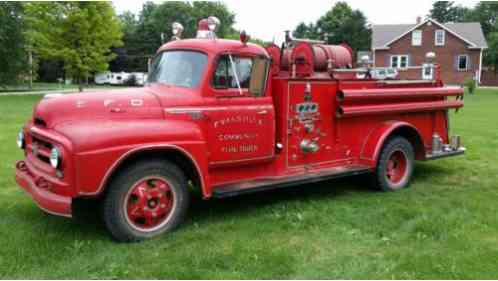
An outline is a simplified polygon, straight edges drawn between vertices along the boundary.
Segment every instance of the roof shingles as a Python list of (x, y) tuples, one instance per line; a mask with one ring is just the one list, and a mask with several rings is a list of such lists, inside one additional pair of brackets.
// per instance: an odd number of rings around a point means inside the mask
[[(372, 25), (372, 48), (375, 49), (389, 47), (385, 45), (388, 44), (395, 39), (417, 26), (419, 24), (400, 24), (396, 25)], [(487, 43), (482, 31), (480, 23), (472, 22), (468, 23), (447, 23), (442, 25), (453, 32), (457, 34), (461, 37), (472, 43), (478, 48), (487, 48)]]

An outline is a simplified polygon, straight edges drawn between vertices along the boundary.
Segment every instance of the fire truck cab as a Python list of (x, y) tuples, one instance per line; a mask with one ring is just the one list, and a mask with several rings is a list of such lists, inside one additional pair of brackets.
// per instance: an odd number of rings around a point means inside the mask
[(463, 107), (463, 89), (445, 87), (438, 74), (439, 67), (431, 54), (420, 70), (424, 79), (413, 81), (372, 77), (374, 70), (367, 62), (359, 68), (353, 68), (353, 52), (347, 45), (327, 45), (322, 42), (289, 38), (282, 47), (271, 45), (265, 48), (249, 43), (247, 34), (241, 33), (241, 41), (218, 39), (214, 32), (219, 21), (212, 17), (199, 22), (198, 39), (180, 39), (182, 27), (178, 23), (173, 25), (175, 35), (172, 41), (161, 46), (151, 62), (148, 83), (145, 88), (45, 97), (34, 107), (33, 116), (19, 133), (18, 144), (25, 154), (25, 159), (16, 164), (16, 181), (30, 194), (41, 209), (56, 215), (72, 216), (72, 200), (96, 198), (101, 202), (104, 221), (113, 237), (119, 241), (137, 241), (153, 237), (176, 228), (185, 217), (192, 189), (197, 188), (204, 198), (218, 198), (353, 175), (369, 174), (375, 187), (385, 191), (399, 190), (409, 184), (415, 160), (425, 161), (465, 153), (458, 136), (449, 137), (448, 110)]

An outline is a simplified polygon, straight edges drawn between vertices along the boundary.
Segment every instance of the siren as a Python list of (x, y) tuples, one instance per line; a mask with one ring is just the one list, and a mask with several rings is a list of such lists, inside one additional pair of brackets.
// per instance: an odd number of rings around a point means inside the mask
[(245, 45), (246, 45), (250, 38), (250, 37), (245, 31), (241, 31), (240, 36), (240, 41)]
[(216, 32), (218, 28), (220, 25), (220, 21), (217, 17), (211, 16), (207, 18), (208, 23), (208, 27), (210, 31), (215, 32)]
[(172, 33), (173, 35), (172, 40), (180, 40), (181, 38), (182, 33), (184, 29), (182, 25), (180, 23), (176, 22), (175, 21), (172, 25)]
[(218, 28), (220, 25), (220, 20), (213, 16), (211, 16), (206, 19), (201, 19), (198, 24), (198, 27), (197, 34), (196, 38), (201, 39), (215, 39), (217, 38), (216, 33), (215, 33)]

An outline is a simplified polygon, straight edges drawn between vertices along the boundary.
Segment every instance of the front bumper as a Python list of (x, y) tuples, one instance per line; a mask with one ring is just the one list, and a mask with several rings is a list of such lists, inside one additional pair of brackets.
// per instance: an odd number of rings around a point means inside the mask
[(31, 195), (33, 199), (40, 208), (46, 212), (51, 214), (68, 217), (72, 217), (72, 198), (67, 196), (56, 194), (50, 191), (50, 187), (51, 183), (46, 179), (41, 176), (38, 176), (30, 170), (25, 161), (19, 161), (16, 165), (16, 182), (27, 192)]

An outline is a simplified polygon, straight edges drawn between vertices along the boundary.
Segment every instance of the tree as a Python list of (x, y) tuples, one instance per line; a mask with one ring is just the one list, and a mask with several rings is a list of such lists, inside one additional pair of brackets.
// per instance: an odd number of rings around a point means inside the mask
[(452, 20), (450, 21), (457, 22), (467, 22), (472, 21), (474, 11), (472, 9), (458, 5), (453, 8), (452, 15)]
[(493, 67), (495, 71), (498, 71), (498, 2), (494, 1), (479, 1), (473, 9), (469, 9), (465, 21), (480, 22), (484, 35), (486, 38), (489, 46), (487, 50), (485, 51), (483, 61), (484, 65)]
[(196, 34), (198, 21), (209, 16), (215, 16), (219, 18), (221, 22), (220, 28), (217, 32), (218, 36), (225, 38), (238, 36), (238, 33), (232, 27), (235, 20), (235, 16), (222, 2), (200, 2), (196, 1), (192, 2), (167, 1), (160, 4), (149, 2), (144, 3), (137, 19), (129, 13), (121, 15), (120, 18), (123, 23), (124, 29), (124, 51), (120, 51), (120, 57), (125, 57), (127, 70), (140, 71), (146, 71), (146, 66), (147, 58), (153, 56), (159, 47), (164, 43), (170, 40), (172, 36), (171, 26), (173, 22), (180, 22), (184, 27), (183, 38), (194, 38)]
[(366, 18), (362, 12), (358, 10), (354, 10), (345, 2), (337, 2), (326, 14), (319, 19), (316, 25), (316, 29), (319, 34), (323, 34), (322, 36), (328, 44), (338, 44), (345, 43), (349, 44), (354, 51), (367, 50), (370, 48), (371, 32), (367, 25)]
[(210, 16), (214, 16), (220, 19), (221, 25), (217, 33), (220, 38), (224, 38), (231, 34), (235, 34), (239, 35), (239, 33), (232, 27), (235, 22), (235, 14), (229, 10), (225, 4), (221, 2), (198, 1), (194, 1), (192, 7), (194, 18), (196, 19), (195, 24), (195, 29), (197, 29), (197, 22), (202, 19)]
[(136, 31), (138, 23), (137, 17), (131, 12), (127, 11), (118, 16), (120, 18), (123, 35), (122, 41), (126, 44), (122, 45), (124, 46), (112, 48), (112, 52), (116, 54), (116, 58), (109, 63), (109, 70), (113, 72), (119, 72), (126, 71), (130, 69), (137, 71), (140, 66), (145, 64), (140, 58), (136, 58), (128, 55), (128, 51), (133, 48), (133, 44), (135, 44), (134, 36), (136, 35)]
[(109, 2), (33, 2), (26, 4), (26, 20), (29, 25), (29, 31), (27, 35), (34, 51), (43, 58), (63, 61), (66, 74), (77, 80), (81, 92), (83, 87), (83, 81), (89, 77), (92, 73), (104, 71), (108, 68), (108, 63), (116, 56), (111, 51), (112, 47), (120, 46), (122, 36), (120, 22), (115, 14), (114, 10)]
[(322, 40), (326, 41), (327, 44), (337, 44), (346, 43), (350, 45), (355, 52), (361, 50), (366, 50), (370, 48), (371, 32), (367, 24), (366, 18), (362, 12), (358, 10), (354, 10), (345, 2), (337, 2), (331, 9), (316, 22), (316, 24), (310, 23), (311, 24), (300, 23), (293, 32), (293, 36), (296, 38), (304, 38)]
[(319, 32), (317, 31), (317, 27), (312, 23), (306, 24), (302, 21), (296, 28), (293, 32), (293, 37), (295, 38), (316, 39), (320, 39), (319, 36)]
[(453, 1), (437, 1), (433, 3), (433, 7), (430, 11), (430, 17), (435, 20), (442, 23), (452, 21), (452, 11), (454, 3)]
[(496, 22), (492, 32), (489, 33), (487, 37), (488, 45), (489, 45), (487, 51), (486, 50), (484, 61), (485, 65), (491, 66), (494, 69), (495, 73), (498, 72), (498, 22)]
[(460, 5), (455, 6), (455, 3), (452, 1), (435, 1), (429, 15), (431, 18), (441, 23), (452, 22), (457, 22), (470, 21), (473, 16), (473, 12), (471, 9), (464, 7)]
[[(192, 3), (186, 2), (180, 2), (174, 1), (172, 2), (165, 2), (154, 7), (149, 18), (144, 18), (145, 21), (152, 25), (151, 28), (155, 34), (154, 38), (160, 38), (160, 34), (164, 34), (164, 41), (168, 41), (173, 34), (172, 33), (171, 26), (173, 22), (180, 22), (184, 27), (183, 37), (188, 38), (196, 37), (197, 26), (199, 21), (210, 16), (214, 16), (220, 19), (221, 25), (216, 33), (220, 38), (234, 33), (233, 24), (234, 24), (235, 16), (226, 6), (226, 5), (220, 2), (194, 1)], [(155, 45), (153, 51), (155, 51), (159, 45)]]
[(471, 20), (480, 22), (483, 30), (484, 35), (488, 38), (488, 35), (493, 32), (498, 30), (496, 24), (498, 21), (498, 2), (494, 1), (480, 1), (475, 7), (472, 12), (472, 16)]
[(25, 48), (25, 42), (23, 34), (23, 8), (20, 2), (0, 2), (0, 86), (4, 85), (13, 84), (20, 80), (22, 74), (26, 72), (28, 64)]

